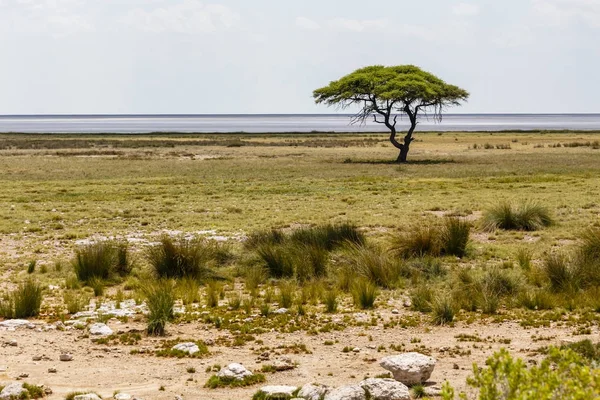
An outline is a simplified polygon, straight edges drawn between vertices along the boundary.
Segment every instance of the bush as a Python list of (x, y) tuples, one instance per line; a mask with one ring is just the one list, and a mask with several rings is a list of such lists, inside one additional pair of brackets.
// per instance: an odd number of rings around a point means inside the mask
[(246, 289), (253, 293), (258, 289), (259, 285), (265, 282), (267, 278), (267, 272), (264, 267), (260, 266), (251, 266), (244, 270), (245, 284)]
[(600, 343), (593, 344), (590, 339), (587, 339), (572, 343), (561, 346), (561, 349), (569, 349), (591, 362), (600, 362)]
[(536, 203), (530, 202), (525, 203), (518, 208), (515, 207), (509, 203), (505, 202), (485, 211), (483, 218), (483, 228), (491, 232), (496, 229), (515, 230), (534, 231), (552, 225), (554, 222), (550, 212), (547, 208)]
[(303, 283), (312, 279), (322, 277), (326, 275), (329, 258), (329, 253), (324, 249), (320, 247), (312, 245), (299, 244), (290, 250), (295, 253), (295, 257), (293, 261), (295, 278), (298, 282)]
[(268, 244), (263, 244), (257, 248), (257, 254), (261, 259), (265, 268), (268, 272), (269, 276), (276, 278), (290, 278), (294, 276), (294, 262), (295, 256), (294, 251), (291, 250), (289, 246)]
[(432, 311), (432, 304), (433, 294), (432, 289), (428, 286), (422, 285), (415, 288), (415, 289), (410, 292), (411, 306), (413, 310), (425, 313)]
[(104, 283), (102, 279), (97, 277), (93, 277), (88, 280), (87, 284), (92, 288), (94, 292), (94, 296), (97, 297), (102, 296), (104, 293)]
[(32, 279), (28, 279), (24, 283), (20, 284), (16, 290), (11, 295), (14, 308), (14, 318), (27, 318), (39, 315), (42, 299), (42, 286)]
[(165, 334), (165, 327), (167, 322), (171, 321), (174, 317), (174, 290), (173, 283), (168, 280), (160, 280), (147, 285), (142, 289), (147, 301), (148, 310), (149, 310), (147, 331), (149, 335), (162, 336)]
[(262, 231), (254, 232), (248, 236), (244, 243), (244, 247), (249, 250), (258, 248), (263, 245), (273, 245), (282, 244), (286, 240), (286, 236), (280, 231), (273, 229), (269, 231)]
[(416, 259), (409, 261), (405, 267), (404, 275), (408, 273), (413, 279), (413, 280), (417, 280), (423, 277), (429, 279), (437, 277), (441, 277), (446, 275), (447, 271), (443, 266), (441, 261), (437, 258), (429, 257), (423, 257), (425, 258)]
[(87, 303), (87, 299), (78, 292), (74, 291), (66, 291), (63, 295), (63, 300), (69, 314), (75, 314), (83, 310)]
[(181, 298), (184, 305), (188, 305), (193, 303), (197, 303), (200, 301), (201, 297), (199, 292), (200, 288), (200, 284), (195, 278), (189, 277), (185, 277), (177, 281), (175, 288), (178, 297)]
[[(503, 349), (496, 353), (486, 361), (486, 368), (480, 368), (476, 365), (473, 366), (473, 376), (467, 379), (467, 384), (476, 390), (475, 397), (468, 397), (466, 393), (461, 393), (461, 399), (476, 398), (480, 400), (495, 400), (502, 399), (519, 400), (542, 399), (558, 399), (571, 400), (600, 398), (600, 369), (592, 367), (580, 355), (569, 349), (550, 348), (548, 356), (539, 365), (528, 368), (525, 362), (520, 359), (513, 359), (507, 350)], [(455, 400), (454, 389), (446, 382), (442, 390), (442, 400)]]
[(294, 301), (296, 286), (293, 282), (280, 282), (279, 287), (279, 306), (285, 308), (290, 308)]
[(219, 304), (219, 299), (222, 288), (217, 282), (212, 281), (207, 284), (206, 290), (207, 300), (207, 306), (210, 308), (216, 308)]
[(323, 298), (323, 302), (325, 306), (327, 314), (328, 313), (336, 313), (338, 308), (338, 299), (337, 301), (338, 294), (336, 290), (332, 288), (332, 289), (325, 291)]
[(79, 280), (86, 282), (93, 278), (107, 279), (111, 278), (116, 269), (117, 259), (115, 249), (110, 241), (101, 241), (76, 248), (73, 263), (74, 270)]
[(31, 260), (28, 265), (27, 272), (29, 274), (31, 274), (35, 272), (36, 262), (36, 260)]
[(549, 310), (555, 308), (555, 301), (551, 294), (543, 290), (537, 289), (539, 290), (523, 291), (518, 298), (518, 302), (521, 306), (531, 310)]
[(455, 314), (453, 305), (451, 299), (448, 297), (443, 296), (435, 299), (432, 304), (432, 320), (434, 324), (441, 325), (452, 322)]
[(521, 269), (527, 271), (531, 270), (531, 262), (533, 255), (532, 251), (526, 248), (522, 247), (517, 250), (516, 254), (516, 258), (519, 265)]
[(441, 242), (442, 252), (447, 255), (452, 255), (463, 258), (467, 252), (467, 247), (469, 240), (471, 225), (466, 221), (456, 218), (447, 218), (441, 236)]
[(439, 256), (441, 251), (440, 242), (440, 233), (438, 227), (426, 226), (428, 227), (419, 226), (408, 232), (402, 232), (392, 237), (391, 244), (391, 251), (394, 256), (405, 259), (415, 257), (434, 256)]
[(378, 293), (376, 285), (367, 279), (361, 278), (356, 281), (352, 287), (352, 293), (355, 305), (361, 309), (370, 309), (374, 307), (374, 303)]
[(15, 318), (14, 313), (14, 300), (13, 295), (9, 294), (0, 298), (0, 316), (1, 318), (10, 319)]
[(209, 279), (215, 275), (213, 271), (209, 266), (209, 262), (213, 260), (214, 252), (214, 246), (201, 239), (188, 239), (181, 237), (175, 240), (168, 236), (163, 236), (158, 245), (150, 247), (146, 254), (147, 258), (157, 277), (166, 279), (187, 277), (199, 280)]
[(569, 265), (569, 261), (563, 254), (550, 254), (545, 259), (542, 266), (543, 271), (550, 283), (550, 287), (553, 291), (558, 292), (572, 291), (577, 289), (580, 283), (576, 271)]
[(290, 239), (295, 242), (313, 246), (329, 251), (348, 243), (356, 245), (362, 245), (366, 242), (364, 235), (354, 226), (350, 224), (328, 224), (314, 227), (307, 227), (298, 229), (292, 232)]
[(600, 286), (600, 228), (590, 228), (581, 234), (580, 241), (575, 257), (576, 270), (581, 275), (581, 279), (583, 286)]
[(350, 276), (357, 276), (368, 280), (382, 287), (389, 288), (395, 287), (400, 275), (400, 264), (395, 260), (390, 259), (385, 253), (376, 247), (366, 246), (356, 246), (352, 245), (348, 250), (342, 260), (340, 267), (351, 270)]

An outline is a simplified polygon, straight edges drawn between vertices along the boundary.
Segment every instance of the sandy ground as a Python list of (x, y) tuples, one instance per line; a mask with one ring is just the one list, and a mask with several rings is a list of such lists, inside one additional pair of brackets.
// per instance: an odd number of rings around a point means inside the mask
[[(216, 364), (224, 365), (237, 361), (252, 370), (259, 370), (262, 364), (268, 364), (277, 357), (277, 350), (270, 350), (271, 361), (258, 362), (258, 348), (264, 346), (274, 347), (287, 344), (304, 343), (313, 354), (288, 354), (299, 365), (295, 370), (267, 374), (267, 384), (299, 385), (314, 382), (335, 386), (356, 383), (368, 375), (372, 377), (386, 372), (377, 363), (383, 356), (399, 353), (389, 349), (389, 345), (404, 343), (407, 350), (418, 349), (421, 345), (439, 361), (430, 380), (432, 385), (439, 387), (444, 380), (449, 380), (456, 388), (464, 388), (465, 379), (471, 372), (473, 363), (483, 364), (486, 358), (502, 347), (509, 349), (513, 354), (531, 362), (540, 358), (532, 351), (546, 345), (586, 338), (573, 336), (573, 328), (545, 328), (525, 329), (513, 322), (478, 324), (457, 323), (454, 327), (425, 326), (405, 329), (399, 327), (384, 329), (382, 325), (366, 327), (349, 327), (341, 332), (321, 333), (317, 336), (307, 335), (304, 331), (291, 334), (268, 333), (257, 336), (264, 344), (248, 343), (242, 347), (208, 346), (212, 354), (202, 359), (182, 358), (163, 358), (147, 354), (130, 354), (131, 349), (158, 348), (162, 339), (145, 337), (135, 346), (93, 344), (83, 331), (75, 329), (63, 331), (20, 328), (13, 331), (0, 328), (0, 383), (5, 384), (22, 374), (28, 374), (24, 382), (48, 385), (53, 391), (49, 399), (62, 399), (67, 393), (77, 390), (92, 390), (109, 399), (116, 390), (147, 399), (174, 399), (177, 394), (186, 399), (250, 399), (261, 385), (238, 389), (207, 389), (202, 387), (212, 373), (205, 372), (207, 367)], [(169, 339), (213, 340), (228, 333), (207, 327), (202, 322), (169, 326)], [(113, 318), (107, 324), (116, 332), (144, 329), (143, 322), (121, 322)], [(484, 342), (460, 342), (456, 336), (462, 334), (479, 336)], [(59, 355), (63, 352), (70, 352), (74, 358), (72, 362), (60, 362)], [(342, 353), (344, 346), (359, 347), (359, 352)], [(392, 316), (390, 311), (379, 311), (384, 320)], [(13, 339), (17, 341), (18, 346), (10, 346), (5, 343)], [(547, 338), (534, 343), (533, 336)], [(375, 349), (382, 344), (387, 349), (379, 352)], [(41, 361), (33, 361), (34, 356), (45, 356)], [(48, 373), (50, 367), (56, 367), (57, 373)], [(324, 341), (339, 341), (332, 345), (325, 345)], [(196, 368), (193, 374), (187, 372), (188, 367)], [(501, 343), (502, 339), (511, 339), (509, 344)], [(599, 335), (594, 327), (593, 337)]]

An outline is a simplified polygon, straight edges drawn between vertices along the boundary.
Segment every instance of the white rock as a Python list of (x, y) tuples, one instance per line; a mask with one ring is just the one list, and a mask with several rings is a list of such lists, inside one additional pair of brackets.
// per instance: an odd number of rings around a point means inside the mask
[(277, 314), (285, 314), (289, 311), (288, 310), (287, 308), (280, 308), (276, 310), (272, 313)]
[(359, 385), (349, 385), (337, 388), (325, 395), (324, 400), (367, 400), (366, 393), (364, 389)]
[(133, 397), (129, 394), (125, 393), (118, 393), (114, 395), (114, 399), (117, 400), (131, 400), (132, 398)]
[(369, 393), (372, 400), (410, 400), (411, 398), (409, 388), (405, 385), (395, 380), (391, 379), (369, 378), (359, 383), (359, 385)]
[(2, 391), (0, 393), (0, 399), (11, 399), (16, 398), (14, 399), (20, 398), (20, 395), (27, 390), (23, 388), (23, 383), (16, 382), (8, 385), (4, 387)]
[(298, 389), (296, 386), (278, 385), (272, 385), (268, 386), (265, 386), (260, 389), (260, 392), (264, 393), (268, 399), (272, 398), (276, 398), (287, 397), (291, 398), (294, 392)]
[(6, 343), (10, 346), (17, 347), (18, 345), (18, 343), (16, 339), (12, 339)]
[(245, 377), (254, 375), (242, 365), (238, 363), (232, 363), (225, 367), (221, 369), (217, 374), (218, 377), (223, 378), (229, 378), (239, 380), (243, 380)]
[(65, 353), (66, 354), (61, 354), (59, 359), (61, 360), (59, 361), (71, 361), (73, 360), (73, 356), (71, 354)]
[(9, 319), (11, 320), (7, 320), (0, 322), (0, 327), (9, 328), (14, 328), (23, 327), (29, 325), (29, 321), (20, 319)]
[(99, 396), (93, 393), (88, 393), (86, 394), (78, 395), (73, 398), (73, 400), (102, 400)]
[(191, 342), (187, 342), (183, 343), (180, 343), (172, 347), (173, 350), (178, 350), (189, 354), (192, 355), (198, 352), (199, 352), (199, 348), (195, 343)]
[(307, 400), (320, 400), (327, 394), (331, 391), (330, 387), (325, 385), (309, 383), (303, 386), (299, 392), (298, 396)]
[(392, 314), (399, 314), (399, 310), (397, 309), (393, 309), (392, 312)]
[(92, 324), (89, 328), (89, 331), (91, 335), (100, 336), (108, 336), (113, 334), (113, 331), (106, 324), (102, 323), (94, 323), (96, 324)]
[(389, 371), (393, 374), (394, 379), (404, 384), (409, 386), (425, 382), (431, 375), (437, 361), (433, 358), (416, 352), (411, 352), (398, 355), (389, 356), (384, 358), (380, 361), (380, 366)]

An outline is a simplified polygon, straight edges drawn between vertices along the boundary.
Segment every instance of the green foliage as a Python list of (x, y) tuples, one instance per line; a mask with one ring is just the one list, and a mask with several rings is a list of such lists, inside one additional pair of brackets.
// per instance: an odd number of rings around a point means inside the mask
[(569, 349), (573, 351), (591, 362), (600, 362), (600, 343), (594, 343), (588, 339), (587, 339), (561, 346), (561, 349)]
[(294, 274), (297, 281), (303, 283), (315, 278), (325, 277), (327, 271), (327, 267), (329, 260), (329, 252), (325, 249), (318, 246), (307, 244), (297, 244), (291, 251), (295, 254), (294, 265)]
[(348, 248), (341, 260), (339, 268), (345, 269), (351, 272), (345, 277), (352, 280), (355, 277), (360, 277), (368, 280), (379, 286), (386, 288), (394, 288), (398, 282), (400, 273), (400, 265), (397, 260), (393, 260), (382, 250), (374, 246), (358, 246), (354, 245)]
[(353, 225), (345, 223), (336, 225), (332, 224), (321, 225), (313, 227), (305, 227), (293, 231), (290, 237), (291, 241), (320, 248), (329, 251), (339, 247), (347, 243), (355, 245), (363, 245), (366, 241), (364, 234)]
[(378, 294), (377, 286), (368, 279), (360, 278), (354, 284), (351, 289), (354, 301), (355, 306), (361, 309), (370, 309), (374, 308), (375, 300)]
[(87, 298), (77, 291), (68, 290), (64, 292), (63, 296), (63, 300), (69, 314), (74, 314), (83, 310), (83, 309), (87, 303)]
[(485, 211), (483, 217), (483, 228), (489, 231), (497, 229), (513, 230), (534, 231), (551, 225), (555, 222), (548, 208), (539, 204), (531, 202), (527, 202), (518, 207), (516, 207), (507, 202), (503, 202)]
[(575, 269), (570, 264), (570, 262), (567, 257), (562, 254), (554, 253), (548, 255), (544, 260), (542, 267), (542, 269), (550, 283), (550, 288), (556, 292), (563, 292), (576, 290), (580, 285), (580, 277)]
[(521, 306), (531, 310), (549, 310), (555, 308), (556, 302), (550, 293), (544, 290), (536, 289), (537, 290), (522, 291), (518, 298), (518, 302)]
[(454, 315), (455, 313), (451, 298), (444, 296), (439, 297), (435, 298), (432, 304), (432, 319), (433, 323), (439, 325), (443, 325), (452, 322), (454, 319)]
[(333, 288), (329, 289), (331, 290), (326, 290), (324, 293), (323, 298), (323, 302), (325, 306), (327, 314), (328, 313), (333, 313), (337, 312), (338, 306), (338, 295), (337, 291)]
[(151, 246), (146, 253), (147, 258), (149, 263), (157, 277), (169, 279), (173, 278), (177, 279), (187, 277), (199, 280), (204, 280), (215, 276), (208, 263), (214, 262), (215, 248), (213, 244), (201, 239), (189, 239), (182, 237), (175, 239), (165, 235), (161, 239), (159, 244), (155, 246)]
[(113, 279), (117, 276), (123, 277), (130, 273), (132, 265), (129, 259), (127, 242), (103, 241), (92, 243), (78, 247), (75, 251), (75, 256), (72, 262), (77, 278), (81, 281), (87, 282), (93, 278), (97, 278), (105, 280)]
[(176, 293), (179, 298), (181, 298), (184, 305), (188, 305), (194, 303), (198, 303), (200, 300), (200, 283), (194, 278), (189, 276), (177, 280), (175, 287)]
[(288, 246), (280, 244), (276, 245), (268, 244), (263, 244), (256, 249), (258, 255), (262, 260), (266, 269), (268, 272), (269, 276), (276, 278), (292, 278), (294, 275), (294, 266), (295, 256), (293, 251)]
[(235, 388), (236, 387), (244, 387), (251, 386), (256, 384), (265, 382), (266, 380), (265, 375), (258, 373), (254, 373), (256, 374), (249, 375), (240, 380), (238, 379), (226, 377), (220, 377), (216, 375), (211, 376), (204, 386), (204, 387), (212, 389), (227, 387)]
[(37, 316), (40, 310), (42, 299), (42, 287), (34, 279), (27, 279), (24, 283), (20, 284), (16, 290), (12, 294), (14, 309), (14, 318), (27, 318)]
[(104, 281), (100, 278), (94, 276), (88, 280), (87, 284), (92, 288), (94, 292), (94, 296), (98, 297), (103, 295), (104, 293)]
[(168, 280), (159, 280), (148, 284), (142, 288), (144, 294), (147, 300), (148, 311), (149, 309), (147, 331), (149, 335), (164, 336), (166, 323), (172, 320), (174, 317), (173, 311), (175, 298), (174, 297), (174, 287), (172, 282)]
[(29, 274), (30, 274), (34, 273), (36, 265), (36, 260), (31, 260), (28, 265), (27, 272)]
[[(530, 368), (520, 359), (513, 359), (507, 350), (502, 349), (487, 360), (485, 368), (480, 369), (477, 365), (473, 365), (473, 376), (467, 379), (467, 383), (477, 392), (473, 398), (464, 393), (459, 394), (461, 399), (496, 400), (534, 400), (543, 399), (582, 400), (600, 397), (600, 369), (590, 366), (587, 361), (571, 349), (564, 349), (550, 348), (548, 356), (538, 365)], [(442, 399), (451, 400), (455, 399), (454, 390), (447, 382), (442, 390)]]
[(425, 313), (430, 312), (432, 308), (433, 293), (431, 287), (424, 285), (418, 286), (410, 292), (411, 306), (413, 310)]
[(27, 391), (29, 400), (30, 399), (37, 399), (45, 397), (45, 393), (43, 387), (27, 383), (23, 383), (23, 388)]
[(250, 250), (255, 249), (263, 245), (273, 245), (282, 244), (286, 240), (286, 236), (281, 231), (274, 229), (266, 231), (259, 231), (251, 233), (245, 241), (244, 246), (245, 248)]
[(470, 223), (459, 218), (447, 218), (441, 234), (441, 244), (442, 252), (447, 255), (452, 255), (463, 258), (467, 252), (467, 247), (469, 240), (470, 231), (471, 227)]
[(533, 255), (533, 253), (531, 250), (524, 247), (520, 247), (517, 251), (516, 254), (516, 258), (519, 265), (522, 270), (527, 271), (531, 270), (531, 263)]
[(412, 229), (398, 233), (391, 238), (391, 245), (390, 249), (393, 255), (400, 258), (405, 259), (416, 257), (433, 256), (439, 256), (441, 253), (440, 233), (438, 228), (434, 226), (418, 226)]
[(289, 281), (279, 282), (279, 306), (285, 308), (290, 308), (294, 301), (295, 296), (296, 286), (293, 282)]
[(206, 300), (208, 308), (214, 308), (218, 306), (219, 302), (220, 294), (222, 291), (222, 287), (218, 283), (214, 281), (207, 282), (206, 291)]

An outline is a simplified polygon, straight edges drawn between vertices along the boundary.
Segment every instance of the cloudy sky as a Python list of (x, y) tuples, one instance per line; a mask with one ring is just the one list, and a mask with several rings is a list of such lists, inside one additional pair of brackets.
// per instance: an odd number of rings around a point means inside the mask
[(470, 102), (455, 112), (600, 112), (600, 0), (408, 0), (250, 0), (0, 0), (0, 114), (103, 113), (324, 113), (334, 111), (312, 103), (312, 90), (360, 67), (373, 64), (415, 64), (471, 92)]

